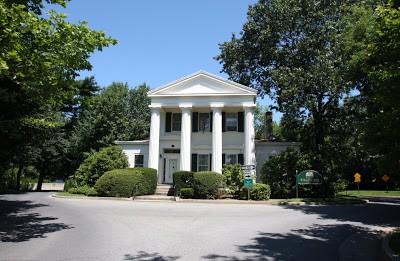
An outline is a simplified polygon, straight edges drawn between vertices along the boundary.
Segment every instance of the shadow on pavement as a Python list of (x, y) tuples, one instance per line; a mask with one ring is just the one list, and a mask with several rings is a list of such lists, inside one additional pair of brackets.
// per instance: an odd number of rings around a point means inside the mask
[[(238, 246), (239, 251), (248, 255), (243, 259), (233, 256), (229, 256), (214, 254), (201, 257), (210, 260), (248, 260), (252, 261), (261, 260), (314, 260), (335, 261), (339, 260), (339, 254), (337, 250), (342, 242), (340, 239), (348, 236), (354, 233), (359, 232), (368, 234), (371, 233), (371, 240), (374, 240), (373, 233), (361, 228), (346, 224), (340, 225), (315, 225), (307, 229), (294, 230), (290, 233), (284, 234), (259, 232), (259, 235), (253, 239), (253, 243), (246, 245)], [(370, 242), (374, 247), (379, 248), (378, 242)], [(371, 256), (372, 260), (379, 260), (379, 257)]]
[(148, 253), (144, 251), (138, 251), (138, 253), (136, 255), (126, 254), (124, 260), (128, 260), (149, 261), (172, 261), (177, 260), (181, 257), (175, 256), (170, 256), (164, 257), (160, 255), (157, 253)]
[(34, 212), (35, 209), (43, 207), (48, 207), (48, 205), (42, 204), (37, 204), (32, 201), (18, 201), (14, 200), (0, 199), (0, 242), (20, 242), (27, 241), (33, 238), (44, 238), (45, 234), (72, 228), (66, 224), (51, 222), (59, 219), (55, 217), (46, 217)]

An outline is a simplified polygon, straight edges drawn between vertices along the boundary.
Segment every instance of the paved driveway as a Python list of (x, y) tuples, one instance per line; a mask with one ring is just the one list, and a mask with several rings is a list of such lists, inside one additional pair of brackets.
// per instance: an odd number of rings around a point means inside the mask
[[(376, 203), (360, 205), (322, 206), (287, 206), (265, 205), (184, 203), (186, 202), (150, 202), (52, 198), (50, 193), (27, 193), (12, 195), (0, 195), (0, 260), (332, 260), (349, 259), (349, 252), (356, 261), (358, 255), (364, 253), (363, 260), (378, 260), (377, 251), (379, 244), (376, 235), (381, 235), (381, 231), (399, 225), (400, 207), (396, 204)], [(363, 241), (350, 248), (342, 245), (357, 234), (362, 235)], [(345, 251), (348, 256), (342, 256), (341, 252)]]

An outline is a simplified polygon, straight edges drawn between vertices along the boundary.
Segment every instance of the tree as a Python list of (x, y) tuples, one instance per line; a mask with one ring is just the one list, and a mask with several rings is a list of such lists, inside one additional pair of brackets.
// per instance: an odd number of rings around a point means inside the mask
[(130, 90), (127, 84), (119, 83), (113, 83), (101, 91), (100, 94), (93, 99), (90, 106), (83, 111), (72, 131), (70, 139), (71, 145), (69, 156), (73, 162), (71, 170), (75, 170), (84, 159), (86, 153), (93, 151), (97, 151), (101, 148), (111, 145), (117, 140), (134, 140), (147, 139), (149, 135), (150, 119), (149, 101), (147, 94), (149, 88), (145, 83), (134, 89)]
[(91, 54), (96, 51), (101, 51), (103, 47), (116, 44), (116, 40), (105, 36), (104, 32), (91, 30), (85, 22), (72, 24), (65, 21), (66, 15), (51, 11), (48, 18), (41, 15), (44, 2), (66, 6), (67, 0), (15, 0), (0, 1), (0, 132), (0, 160), (4, 168), (26, 151), (19, 149), (31, 144), (30, 136), (35, 135), (32, 131), (40, 131), (55, 127), (58, 123), (45, 120), (41, 116), (53, 111), (58, 111), (63, 101), (75, 94), (77, 90), (72, 83), (81, 70), (91, 70), (91, 65), (88, 60)]
[(340, 30), (337, 26), (341, 16), (341, 6), (345, 1), (337, 0), (331, 1), (261, 0), (256, 4), (248, 9), (248, 20), (244, 25), (239, 38), (233, 35), (231, 41), (220, 44), (221, 54), (215, 58), (223, 64), (223, 72), (227, 73), (231, 79), (258, 89), (262, 95), (268, 94), (276, 101), (278, 110), (283, 112), (286, 117), (302, 122), (302, 128), (306, 130), (310, 138), (306, 147), (312, 151), (320, 153), (323, 149), (329, 123), (343, 95), (349, 92), (350, 88), (343, 79), (342, 74), (341, 53), (338, 49), (338, 40), (337, 35)]
[(400, 93), (399, 89), (400, 77), (400, 2), (395, 0), (391, 0), (386, 4), (380, 4), (371, 8), (360, 5), (353, 6), (345, 21), (345, 29), (341, 35), (347, 56), (348, 78), (356, 84), (360, 93), (359, 106), (365, 110), (365, 118), (361, 125), (363, 143), (370, 153), (378, 159), (378, 163), (381, 174), (398, 174), (400, 170), (400, 139), (398, 132), (400, 125)]

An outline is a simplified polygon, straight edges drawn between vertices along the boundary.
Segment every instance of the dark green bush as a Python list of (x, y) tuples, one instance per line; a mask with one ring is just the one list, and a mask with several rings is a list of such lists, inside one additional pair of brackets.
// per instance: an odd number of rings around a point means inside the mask
[(136, 167), (133, 169), (138, 170), (143, 173), (143, 178), (141, 186), (142, 186), (142, 194), (140, 195), (150, 195), (155, 193), (157, 186), (158, 181), (157, 170), (152, 168), (142, 167)]
[(113, 170), (106, 172), (103, 176), (99, 178), (95, 185), (95, 188), (99, 196), (124, 197), (129, 197), (133, 196), (142, 195), (154, 194), (157, 186), (157, 175), (156, 170), (148, 168), (136, 168), (132, 169), (119, 169)]
[(194, 183), (193, 172), (189, 171), (177, 171), (173, 173), (173, 185), (179, 189), (182, 188), (192, 188)]
[(250, 199), (255, 200), (269, 200), (271, 194), (271, 190), (270, 186), (266, 184), (257, 183), (256, 182), (251, 190), (250, 188)]
[(192, 188), (181, 188), (180, 191), (180, 197), (183, 198), (193, 198), (194, 196), (194, 189)]
[(241, 171), (240, 164), (235, 164), (227, 165), (223, 164), (222, 174), (225, 176), (226, 180), (226, 185), (229, 189), (234, 190), (239, 190), (243, 187), (244, 183), (244, 173), (242, 169)]
[(78, 185), (75, 179), (74, 178), (70, 178), (66, 180), (65, 183), (64, 187), (64, 191), (67, 191), (68, 193), (69, 189), (74, 188), (76, 188)]
[(83, 194), (89, 196), (97, 196), (97, 194), (96, 190), (92, 187), (90, 187), (86, 185), (83, 186), (73, 187), (72, 187), (68, 189), (68, 192), (72, 194)]
[(204, 172), (200, 172), (194, 173), (194, 187), (195, 197), (198, 198), (215, 198), (218, 192), (218, 189), (221, 188), (225, 187), (225, 178), (223, 175), (216, 172), (208, 171), (202, 171)]
[(100, 177), (107, 171), (115, 169), (119, 169), (128, 167), (128, 163), (127, 156), (123, 152), (121, 148), (116, 146), (108, 146), (110, 147), (103, 148), (98, 152), (92, 154), (80, 165), (75, 174), (76, 179), (79, 185), (84, 185), (93, 186)]

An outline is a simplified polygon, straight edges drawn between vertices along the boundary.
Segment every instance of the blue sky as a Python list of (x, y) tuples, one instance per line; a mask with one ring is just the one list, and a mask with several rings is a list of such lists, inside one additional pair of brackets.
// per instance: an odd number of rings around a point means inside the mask
[[(220, 73), (222, 66), (212, 58), (220, 53), (218, 44), (230, 40), (232, 33), (239, 33), (247, 19), (248, 5), (256, 4), (257, 0), (203, 0), (199, 1), (185, 0), (122, 0), (118, 1), (102, 0), (71, 0), (66, 9), (53, 5), (49, 7), (57, 11), (66, 13), (70, 22), (87, 21), (91, 29), (105, 31), (108, 36), (118, 39), (118, 44), (104, 49), (92, 55), (90, 61), (93, 66), (93, 70), (89, 72), (81, 72), (82, 77), (94, 75), (96, 80), (100, 86), (104, 87), (115, 81), (127, 83), (132, 88), (146, 82), (153, 89), (200, 70), (227, 78), (226, 74)], [(259, 101), (264, 105), (269, 105), (270, 101), (266, 99)], [(275, 114), (275, 121), (280, 116)]]

